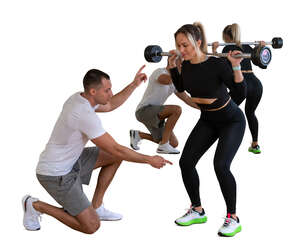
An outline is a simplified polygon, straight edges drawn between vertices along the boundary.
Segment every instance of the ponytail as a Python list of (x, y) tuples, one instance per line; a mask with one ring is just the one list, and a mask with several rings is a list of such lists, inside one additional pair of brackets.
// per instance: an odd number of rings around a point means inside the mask
[(225, 36), (228, 36), (232, 42), (236, 43), (236, 45), (241, 47), (241, 34), (239, 25), (236, 23), (232, 23), (234, 24), (228, 25), (226, 26), (223, 31), (223, 39), (225, 42)]
[(231, 26), (233, 41), (238, 45), (236, 46), (241, 46), (241, 37), (240, 28), (238, 24), (237, 23), (233, 23)]
[(203, 53), (207, 53), (207, 42), (205, 33), (203, 25), (199, 22), (194, 22), (193, 25), (197, 27), (199, 29), (201, 40), (200, 38), (201, 42), (200, 48)]

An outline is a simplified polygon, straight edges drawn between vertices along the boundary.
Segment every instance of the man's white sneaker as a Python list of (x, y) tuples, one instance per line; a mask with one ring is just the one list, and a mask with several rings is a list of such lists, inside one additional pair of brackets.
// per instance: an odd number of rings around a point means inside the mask
[(103, 202), (100, 207), (96, 209), (96, 211), (98, 215), (100, 220), (107, 221), (113, 221), (120, 220), (124, 217), (120, 214), (116, 213), (109, 210), (104, 207)]
[(140, 149), (138, 145), (141, 140), (141, 136), (140, 138), (139, 133), (137, 130), (130, 130), (130, 145), (134, 150), (138, 150)]
[(204, 223), (207, 221), (207, 217), (205, 214), (205, 212), (203, 208), (201, 213), (197, 211), (193, 208), (190, 208), (186, 214), (179, 218), (175, 220), (176, 225), (187, 226), (194, 224), (199, 224)]
[(180, 151), (170, 145), (168, 141), (167, 143), (163, 144), (159, 144), (158, 148), (157, 149), (157, 153), (164, 154), (179, 154), (180, 152)]
[(219, 236), (231, 237), (233, 236), (242, 230), (242, 228), (238, 216), (237, 219), (232, 218), (232, 217), (229, 213), (225, 219), (224, 223), (219, 230), (218, 233)]
[(39, 200), (36, 198), (34, 198), (29, 195), (25, 195), (22, 200), (22, 205), (24, 213), (23, 220), (23, 224), (26, 229), (31, 231), (35, 231), (40, 229), (40, 223), (39, 221), (41, 213), (35, 210), (32, 204), (34, 202)]

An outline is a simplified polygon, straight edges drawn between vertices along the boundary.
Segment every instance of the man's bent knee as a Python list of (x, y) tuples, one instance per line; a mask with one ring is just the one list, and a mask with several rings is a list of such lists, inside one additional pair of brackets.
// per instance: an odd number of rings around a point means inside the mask
[(92, 234), (96, 232), (100, 227), (100, 221), (98, 216), (94, 208), (90, 206), (84, 210), (77, 216), (75, 217), (77, 218), (79, 222), (81, 227), (81, 231), (88, 234)]
[(182, 112), (182, 108), (179, 106), (174, 106), (174, 113), (179, 116), (180, 116)]
[(100, 227), (101, 226), (100, 221), (101, 220), (95, 221), (97, 220), (90, 222), (89, 223), (84, 225), (83, 228), (84, 233), (91, 234), (95, 233)]

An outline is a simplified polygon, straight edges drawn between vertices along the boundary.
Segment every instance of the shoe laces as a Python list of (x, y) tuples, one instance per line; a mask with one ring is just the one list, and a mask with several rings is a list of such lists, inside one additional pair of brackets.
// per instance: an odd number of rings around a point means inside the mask
[(225, 219), (223, 226), (226, 227), (232, 224), (233, 223), (239, 223), (239, 219), (237, 216), (236, 219), (231, 216), (231, 214), (228, 214), (227, 217), (224, 217)]
[(114, 213), (108, 209), (103, 206), (105, 205), (102, 205), (101, 209), (101, 213), (104, 215), (110, 215)]
[(226, 227), (230, 225), (232, 221), (231, 218), (225, 218), (225, 220), (223, 226)]
[(229, 213), (227, 216), (228, 217), (224, 217), (225, 219), (223, 226), (226, 227), (227, 227), (231, 224), (233, 219), (231, 217)]
[(185, 209), (187, 212), (185, 212), (187, 213), (182, 216), (185, 217), (193, 213), (195, 211), (191, 208)]

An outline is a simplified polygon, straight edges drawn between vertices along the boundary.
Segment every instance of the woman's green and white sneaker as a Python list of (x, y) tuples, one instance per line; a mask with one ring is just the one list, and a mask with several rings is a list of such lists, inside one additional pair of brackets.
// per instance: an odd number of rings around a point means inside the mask
[(205, 214), (205, 212), (203, 208), (201, 213), (197, 211), (193, 208), (190, 208), (186, 214), (179, 218), (175, 220), (175, 222), (177, 225), (184, 226), (188, 226), (194, 224), (199, 224), (204, 223), (207, 221), (207, 217)]
[(228, 215), (225, 219), (224, 223), (220, 229), (219, 228), (218, 235), (220, 236), (231, 237), (233, 236), (242, 230), (241, 224), (240, 224), (238, 216), (237, 219), (232, 218), (232, 217), (229, 213)]
[(257, 145), (254, 147), (250, 146), (248, 149), (248, 151), (254, 153), (254, 154), (258, 154), (261, 153), (260, 147), (261, 146)]

